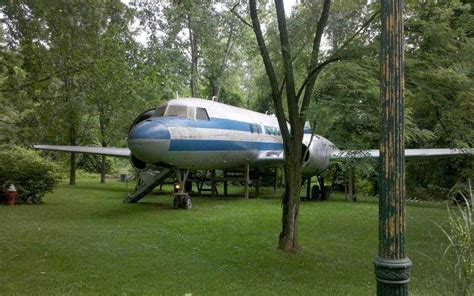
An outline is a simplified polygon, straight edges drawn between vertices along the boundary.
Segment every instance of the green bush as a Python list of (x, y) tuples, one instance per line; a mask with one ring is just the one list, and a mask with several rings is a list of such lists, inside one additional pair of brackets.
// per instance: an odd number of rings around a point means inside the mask
[[(78, 169), (82, 169), (87, 172), (90, 173), (100, 173), (101, 171), (102, 160), (102, 156), (98, 155), (84, 154), (79, 154), (78, 156), (77, 167)], [(107, 158), (105, 164), (106, 162), (106, 172), (108, 175), (111, 171), (112, 166), (110, 158)]]
[(474, 274), (474, 226), (473, 211), (474, 207), (472, 187), (469, 179), (469, 183), (465, 187), (469, 195), (465, 196), (461, 190), (459, 193), (463, 199), (463, 206), (456, 199), (457, 211), (452, 211), (447, 203), (449, 219), (449, 224), (446, 228), (438, 225), (447, 238), (449, 243), (445, 251), (445, 257), (450, 250), (453, 257), (448, 261), (452, 263), (454, 291), (456, 295), (473, 295), (474, 289), (474, 284), (473, 280)]
[(44, 194), (51, 191), (60, 181), (62, 177), (59, 166), (48, 160), (41, 157), (38, 152), (20, 147), (1, 147), (0, 152), (0, 199), (4, 200), (6, 197), (6, 191), (11, 184), (14, 184), (18, 193), (16, 203), (40, 203)]

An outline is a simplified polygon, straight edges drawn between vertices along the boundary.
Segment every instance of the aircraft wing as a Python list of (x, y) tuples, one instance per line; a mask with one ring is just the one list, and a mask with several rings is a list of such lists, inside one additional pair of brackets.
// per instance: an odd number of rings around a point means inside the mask
[(130, 156), (130, 150), (127, 148), (103, 147), (79, 146), (74, 146), (52, 145), (34, 145), (33, 147), (38, 150), (58, 151), (63, 152), (72, 152), (90, 154), (104, 155), (109, 156), (127, 158)]
[[(461, 149), (455, 148), (428, 148), (426, 149), (405, 149), (405, 157), (418, 157), (441, 156), (466, 155), (474, 155), (474, 149), (472, 148)], [(379, 150), (336, 150), (331, 153), (331, 159), (357, 158), (376, 158), (380, 156)]]

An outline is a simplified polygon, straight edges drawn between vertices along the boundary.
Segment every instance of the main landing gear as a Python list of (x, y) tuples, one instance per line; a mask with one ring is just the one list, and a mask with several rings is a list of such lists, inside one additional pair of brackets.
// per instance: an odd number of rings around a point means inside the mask
[(188, 178), (189, 170), (183, 170), (179, 169), (181, 170), (176, 170), (176, 178), (177, 180), (174, 185), (175, 192), (172, 194), (174, 195), (173, 206), (176, 209), (191, 209), (192, 207), (192, 201), (190, 196), (188, 192), (185, 191), (185, 187), (187, 176)]
[(322, 201), (328, 200), (330, 196), (330, 187), (324, 185), (324, 179), (322, 176), (318, 176), (318, 184), (316, 185), (311, 186), (311, 178), (308, 178), (306, 182), (307, 182), (307, 191), (306, 189), (307, 194), (305, 195), (307, 195), (306, 199)]

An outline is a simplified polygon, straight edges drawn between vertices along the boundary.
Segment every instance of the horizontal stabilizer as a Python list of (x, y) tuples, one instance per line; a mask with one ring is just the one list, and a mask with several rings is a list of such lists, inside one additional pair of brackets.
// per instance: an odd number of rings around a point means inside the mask
[[(405, 157), (418, 157), (441, 156), (468, 155), (474, 155), (474, 149), (470, 148), (465, 149), (451, 148), (432, 148), (430, 149), (405, 149)], [(331, 153), (331, 159), (357, 158), (376, 158), (380, 156), (379, 150), (336, 150)]]
[(52, 145), (34, 145), (33, 147), (38, 150), (58, 151), (63, 152), (72, 152), (90, 154), (103, 155), (110, 156), (127, 158), (130, 154), (130, 150), (127, 148), (103, 147), (79, 146), (74, 146)]

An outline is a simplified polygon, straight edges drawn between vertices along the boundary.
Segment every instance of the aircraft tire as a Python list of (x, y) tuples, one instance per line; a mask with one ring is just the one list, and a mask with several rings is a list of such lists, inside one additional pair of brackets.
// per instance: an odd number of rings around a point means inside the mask
[(181, 202), (180, 204), (180, 202), (181, 198), (177, 196), (175, 196), (173, 202), (173, 208), (175, 209), (179, 209), (180, 207)]
[(181, 208), (184, 209), (191, 209), (192, 207), (192, 201), (190, 197), (188, 196), (183, 196), (181, 199)]
[(311, 195), (311, 199), (314, 200), (319, 200), (320, 194), (320, 190), (318, 185), (314, 185), (312, 186)]

